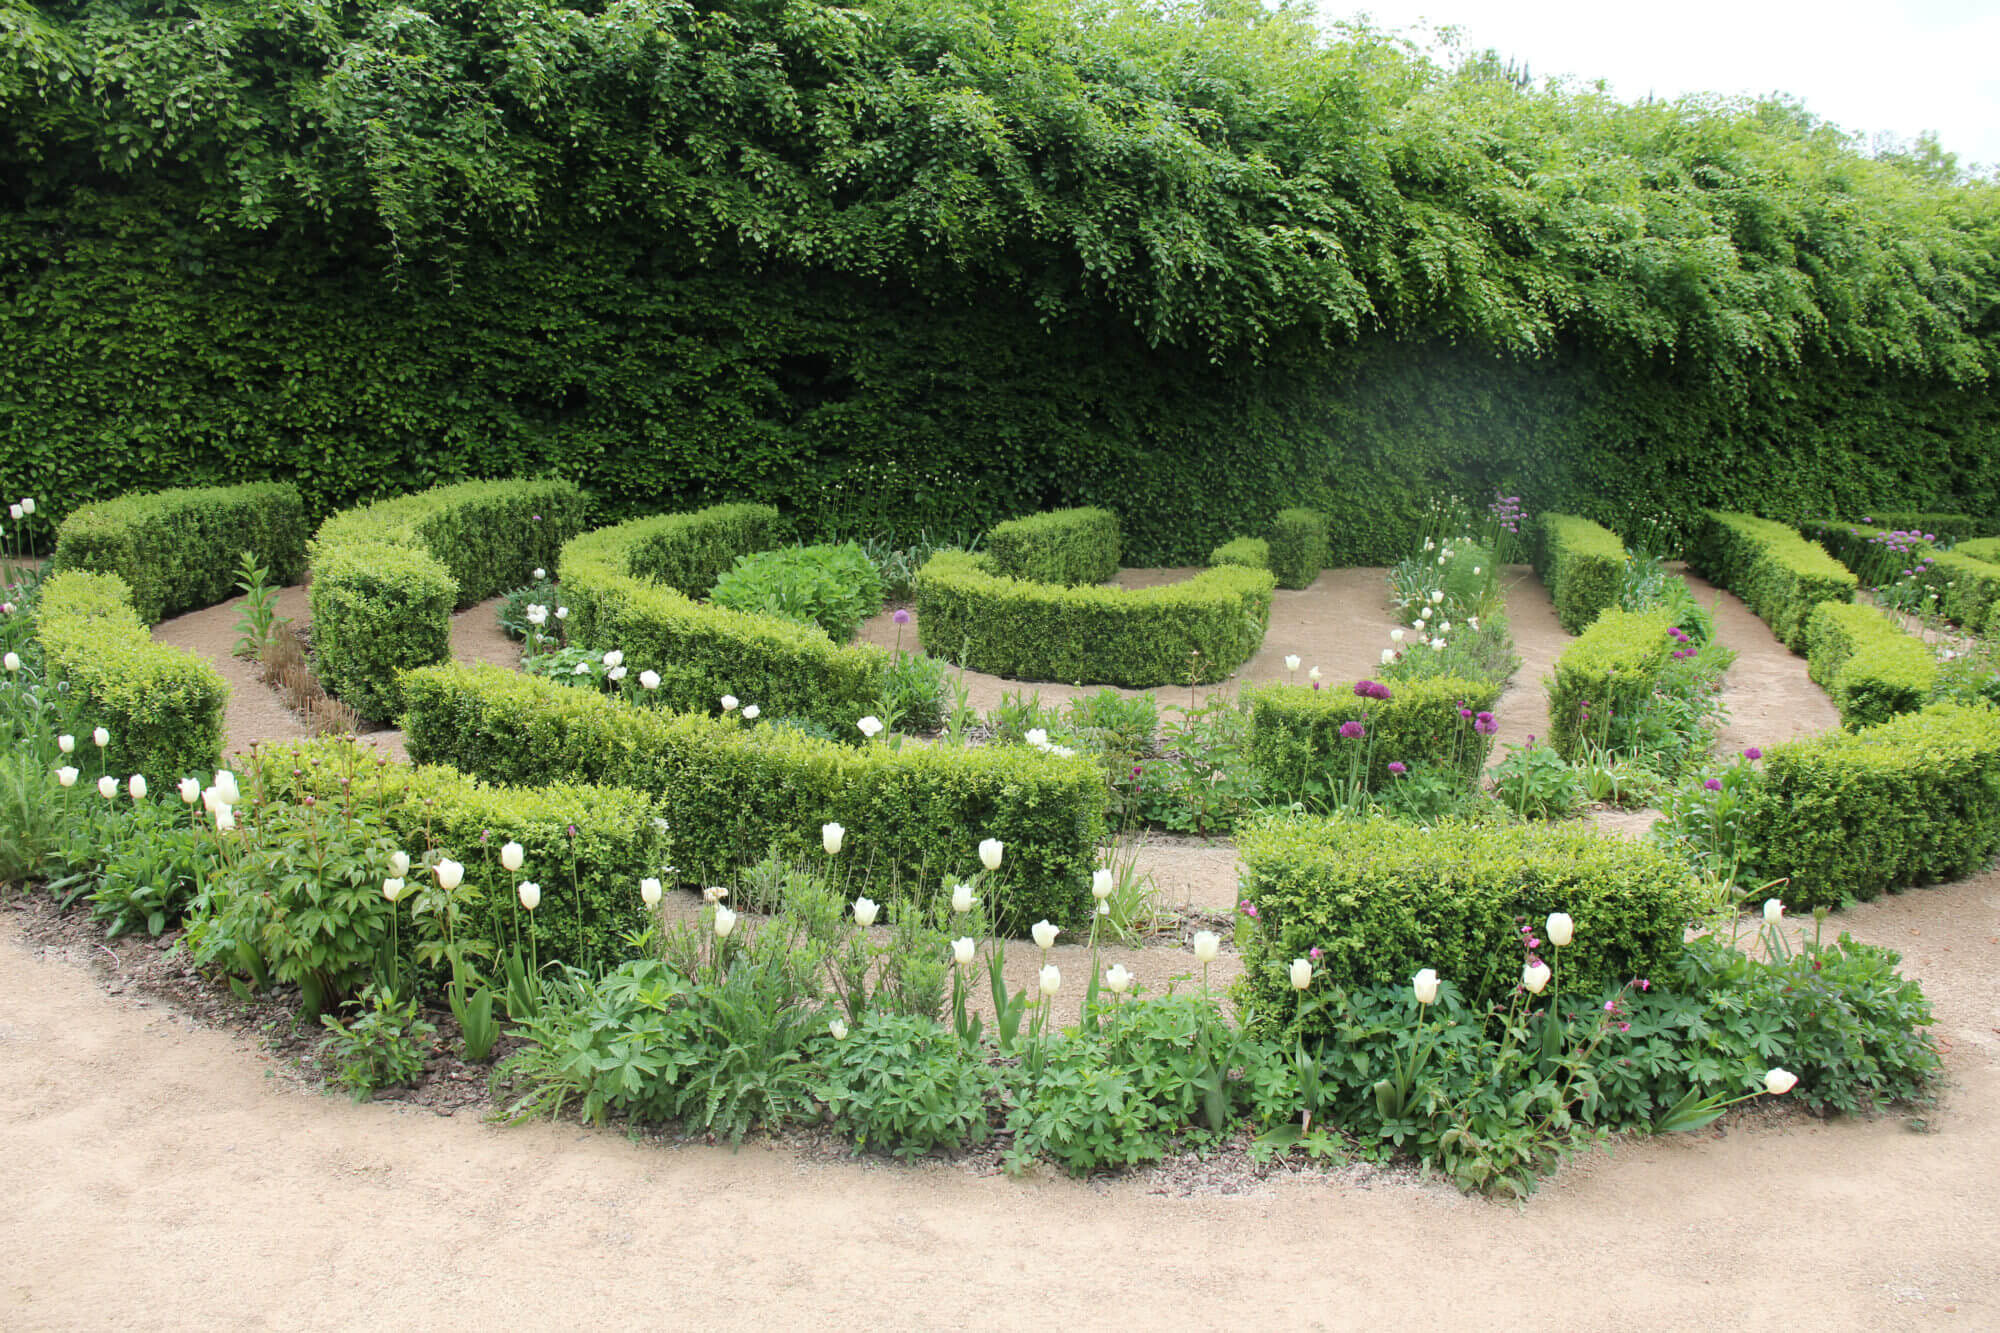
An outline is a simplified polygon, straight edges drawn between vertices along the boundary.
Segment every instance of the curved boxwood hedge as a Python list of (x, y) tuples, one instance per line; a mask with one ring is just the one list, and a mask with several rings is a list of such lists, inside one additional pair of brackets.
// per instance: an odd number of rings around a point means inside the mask
[(1810, 677), (1825, 689), (1841, 713), (1844, 726), (1850, 730), (1881, 723), (1897, 715), (1918, 710), (1929, 700), (1936, 682), (1938, 661), (1933, 648), (1911, 635), (1879, 608), (1859, 603), (1826, 602), (1816, 608), (1808, 624), (1808, 660)]
[(697, 601), (738, 556), (769, 548), (781, 541), (782, 525), (776, 510), (762, 505), (726, 505), (692, 513), (646, 518), (593, 531), (569, 542), (561, 552), (558, 570), (574, 636), (594, 648), (622, 650), (632, 674), (651, 669), (661, 676), (657, 702), (678, 710), (714, 712), (723, 693), (757, 705), (766, 716), (806, 717), (846, 739), (860, 740), (854, 723), (877, 710), (889, 654), (873, 645), (838, 646), (820, 628), (775, 616), (737, 611)]
[(367, 719), (390, 720), (401, 710), (396, 675), (402, 670), (448, 659), (451, 611), (530, 582), (533, 569), (552, 567), (563, 542), (586, 526), (591, 506), (583, 491), (568, 481), (470, 481), (367, 505), (330, 516), (314, 536), (309, 553), (313, 577), (309, 592), (316, 671), (324, 687)]
[(1239, 537), (1217, 547), (1211, 552), (1207, 564), (1212, 567), (1232, 565), (1253, 569), (1270, 570), (1271, 555), (1269, 542), (1263, 538)]
[(1088, 924), (1088, 886), (1109, 798), (1101, 768), (1089, 758), (1059, 758), (1024, 747), (842, 746), (785, 728), (635, 706), (601, 695), (490, 667), (437, 666), (407, 674), (406, 742), (419, 763), (443, 762), (492, 782), (524, 784), (549, 778), (626, 786), (655, 795), (672, 831), (679, 878), (697, 884), (772, 853), (795, 857), (822, 857), (820, 825), (838, 821), (848, 830), (843, 855), (905, 892), (935, 892), (942, 877), (966, 877), (978, 871), (977, 846), (989, 836), (1005, 844), (1005, 860), (993, 910), (1003, 925), (1018, 932), (1042, 917), (1080, 929)]
[(36, 631), (51, 679), (66, 682), (80, 727), (108, 729), (111, 739), (103, 757), (107, 771), (119, 775), (143, 773), (156, 788), (192, 774), (207, 774), (217, 766), (221, 752), (227, 687), (213, 664), (188, 652), (153, 642), (131, 603), (129, 588), (118, 575), (69, 570), (51, 575), (41, 590)]
[(1313, 583), (1327, 562), (1329, 550), (1328, 521), (1324, 514), (1306, 508), (1292, 508), (1280, 511), (1275, 517), (1268, 536), (1269, 566), (1281, 588), (1296, 590), (1307, 588)]
[(916, 574), (919, 637), (927, 654), (976, 670), (1014, 679), (1141, 687), (1222, 681), (1258, 651), (1267, 627), (1275, 579), (1269, 572), (1230, 565), (1209, 568), (1173, 585), (1133, 590), (1023, 582), (997, 573), (989, 557), (945, 550), (933, 556)]
[(135, 493), (80, 508), (67, 515), (58, 530), (52, 568), (116, 574), (131, 590), (131, 606), (146, 625), (178, 613), (213, 605), (237, 594), (235, 569), (247, 549), (268, 569), (271, 582), (279, 587), (299, 582), (305, 567), (306, 518), (302, 497), (293, 484), (253, 483), (234, 487), (194, 488)]
[(1824, 601), (1852, 601), (1858, 584), (1855, 575), (1820, 546), (1783, 524), (1749, 515), (1708, 510), (1689, 550), (1689, 562), (1702, 576), (1738, 595), (1795, 654), (1806, 651), (1806, 624), (1814, 608)]
[(1550, 592), (1562, 628), (1571, 635), (1583, 633), (1600, 614), (1616, 604), (1627, 561), (1627, 551), (1616, 534), (1589, 519), (1558, 513), (1543, 513), (1536, 521), (1533, 549), (1534, 567)]
[(1561, 655), (1547, 684), (1550, 720), (1549, 743), (1565, 761), (1574, 761), (1597, 730), (1593, 723), (1606, 723), (1613, 716), (1639, 712), (1650, 695), (1678, 642), (1668, 634), (1678, 619), (1670, 608), (1634, 613), (1615, 608), (1606, 611)]
[[(1364, 779), (1371, 791), (1393, 780), (1388, 768), (1391, 761), (1453, 774), (1467, 790), (1477, 788), (1491, 745), (1491, 737), (1475, 731), (1471, 714), (1492, 709), (1503, 690), (1500, 683), (1438, 676), (1392, 683), (1388, 701), (1357, 696), (1352, 683), (1321, 690), (1286, 684), (1253, 685), (1242, 692), (1251, 714), (1248, 759), (1281, 792), (1299, 792), (1346, 782), (1356, 755), (1372, 756)], [(1339, 736), (1342, 723), (1363, 720), (1367, 732), (1356, 740)]]
[(1121, 539), (1118, 517), (1111, 511), (1099, 508), (1078, 508), (1047, 512), (1000, 523), (990, 530), (985, 545), (998, 573), (1028, 582), (1069, 586), (1102, 583), (1114, 578), (1120, 566)]

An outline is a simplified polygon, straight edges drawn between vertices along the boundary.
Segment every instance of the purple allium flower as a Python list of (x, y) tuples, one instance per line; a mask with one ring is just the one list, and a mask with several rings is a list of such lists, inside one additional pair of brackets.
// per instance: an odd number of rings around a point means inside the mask
[(1461, 706), (1458, 711), (1462, 719), (1469, 719), (1473, 717), (1472, 710), (1465, 706)]
[(911, 619), (909, 611), (905, 608), (900, 608), (894, 613), (893, 620), (896, 625), (905, 625), (909, 623)]
[(1408, 770), (1406, 765), (1400, 761), (1391, 761), (1388, 766), (1388, 770), (1392, 775), (1399, 776), (1406, 774)]
[(1350, 720), (1341, 724), (1339, 728), (1339, 736), (1344, 739), (1357, 739), (1365, 735), (1365, 727), (1363, 723), (1357, 720)]
[(1743, 753), (1745, 758), (1753, 761), (1761, 759), (1763, 755), (1760, 747), (1752, 746), (1745, 749)]
[(1723, 785), (1719, 778), (1712, 777), (1705, 780), (1703, 786), (1710, 791), (1721, 791)]
[(1484, 735), (1494, 735), (1498, 729), (1497, 721), (1491, 712), (1483, 711), (1478, 714), (1474, 724), (1475, 731)]
[(1392, 697), (1391, 692), (1387, 686), (1371, 679), (1363, 679), (1355, 683), (1353, 690), (1356, 696), (1386, 701)]

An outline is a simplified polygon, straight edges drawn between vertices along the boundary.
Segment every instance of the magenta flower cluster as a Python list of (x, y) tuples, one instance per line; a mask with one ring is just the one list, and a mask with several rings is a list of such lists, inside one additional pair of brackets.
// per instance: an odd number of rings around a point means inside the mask
[(1481, 711), (1475, 715), (1474, 730), (1480, 734), (1489, 736), (1495, 734), (1498, 729), (1497, 721), (1491, 711)]
[(1400, 761), (1391, 761), (1387, 767), (1390, 774), (1394, 776), (1402, 776), (1408, 772), (1407, 765)]
[(1342, 723), (1338, 730), (1339, 736), (1344, 739), (1359, 739), (1365, 735), (1365, 726), (1360, 720), (1350, 720)]
[(1525, 517), (1521, 496), (1505, 497), (1496, 496), (1495, 500), (1489, 505), (1488, 515), (1497, 521), (1507, 532), (1517, 534)]
[(1353, 687), (1354, 694), (1359, 697), (1387, 701), (1393, 697), (1388, 686), (1370, 679), (1363, 679), (1355, 683)]

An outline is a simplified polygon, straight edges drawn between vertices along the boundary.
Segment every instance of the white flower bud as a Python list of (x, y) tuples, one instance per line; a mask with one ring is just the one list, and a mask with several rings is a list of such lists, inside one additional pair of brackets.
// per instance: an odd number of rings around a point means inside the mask
[(524, 866), (525, 852), (523, 847), (519, 842), (510, 841), (501, 847), (500, 860), (504, 868), (511, 872), (519, 871)]
[(1060, 990), (1061, 976), (1058, 966), (1049, 963), (1041, 968), (1038, 981), (1040, 991), (1043, 996), (1052, 998)]
[(1439, 988), (1439, 978), (1437, 972), (1433, 969), (1426, 968), (1418, 972), (1413, 979), (1413, 992), (1419, 1004), (1426, 1006), (1436, 1001)]
[(1036, 923), (1030, 930), (1035, 943), (1040, 949), (1047, 950), (1053, 946), (1061, 929), (1044, 919)]
[(1200, 931), (1195, 933), (1192, 940), (1193, 951), (1198, 961), (1204, 964), (1210, 963), (1218, 956), (1220, 941), (1219, 935), (1211, 931)]

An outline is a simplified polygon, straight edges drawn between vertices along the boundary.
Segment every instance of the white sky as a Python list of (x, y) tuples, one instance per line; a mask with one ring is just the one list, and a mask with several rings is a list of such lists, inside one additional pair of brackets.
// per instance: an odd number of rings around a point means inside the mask
[(1428, 45), (1418, 27), (1458, 26), (1465, 51), (1493, 50), (1526, 66), (1538, 82), (1555, 75), (1588, 85), (1602, 78), (1620, 99), (1634, 100), (1650, 94), (1670, 99), (1691, 93), (1791, 94), (1816, 115), (1846, 131), (1911, 138), (1931, 130), (1962, 164), (2000, 165), (2000, 0), (1891, 0), (1865, 4), (1850, 0), (1735, 0), (1678, 0), (1649, 4), (1531, 0), (1315, 0), (1322, 20), (1366, 14), (1375, 27), (1400, 31)]

